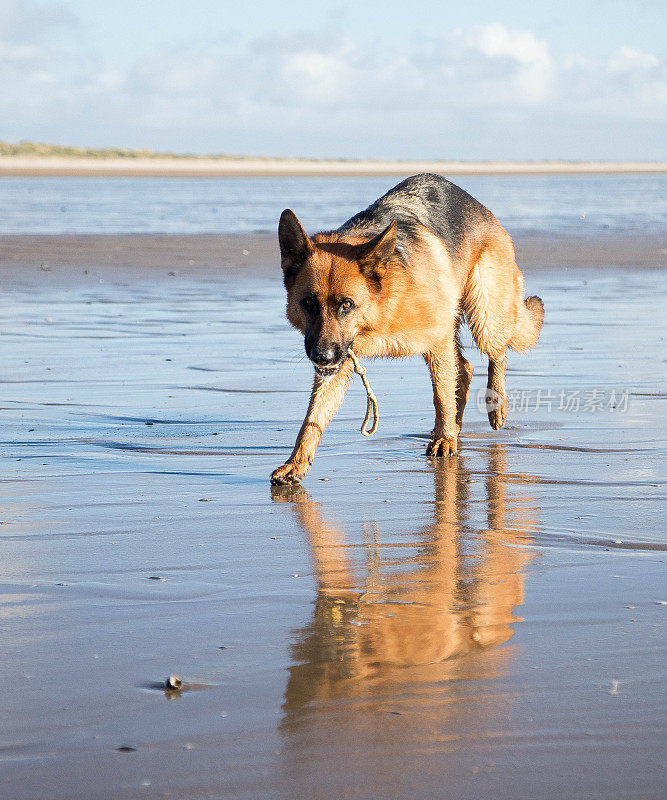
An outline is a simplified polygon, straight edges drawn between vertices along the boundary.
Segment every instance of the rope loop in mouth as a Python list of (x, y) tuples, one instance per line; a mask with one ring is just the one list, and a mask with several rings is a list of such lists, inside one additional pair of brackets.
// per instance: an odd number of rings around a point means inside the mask
[[(363, 436), (369, 437), (373, 435), (377, 430), (379, 419), (379, 412), (377, 399), (371, 387), (366, 374), (366, 369), (362, 366), (351, 347), (346, 351), (353, 364), (354, 370), (360, 377), (367, 394), (367, 404), (366, 413), (360, 430)], [(373, 416), (373, 422), (370, 429), (367, 427), (372, 414)]]

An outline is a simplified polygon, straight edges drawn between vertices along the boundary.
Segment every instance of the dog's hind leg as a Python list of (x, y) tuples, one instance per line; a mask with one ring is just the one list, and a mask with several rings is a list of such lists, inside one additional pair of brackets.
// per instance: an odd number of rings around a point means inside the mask
[(318, 446), (324, 431), (342, 402), (352, 374), (352, 363), (350, 359), (346, 359), (338, 373), (332, 377), (327, 379), (315, 376), (309, 407), (304, 421), (299, 432), (292, 454), (286, 463), (274, 471), (271, 476), (271, 483), (275, 485), (298, 483), (307, 473), (311, 466)]
[(458, 454), (458, 434), (461, 426), (458, 421), (457, 398), (458, 371), (459, 363), (454, 331), (450, 335), (437, 350), (427, 353), (424, 357), (429, 368), (433, 387), (433, 398), (436, 416), (432, 437), (427, 449), (427, 456), (444, 456)]
[(460, 430), (462, 426), (462, 420), (464, 411), (468, 397), (470, 385), (474, 372), (474, 367), (470, 363), (463, 355), (462, 348), (457, 334), (455, 343), (457, 362), (456, 406), (456, 424)]
[(534, 345), (539, 335), (543, 313), (542, 304), (538, 297), (523, 301), (523, 278), (516, 264), (513, 245), (509, 235), (500, 226), (488, 239), (469, 274), (463, 300), (464, 311), (477, 346), (489, 359), (487, 391), (487, 410), (491, 427), (497, 429), (504, 425), (507, 414), (507, 401), (505, 379), (508, 346), (518, 350), (528, 349)]
[(490, 425), (495, 431), (504, 426), (507, 417), (508, 405), (505, 382), (507, 358), (507, 351), (504, 347), (501, 353), (494, 357), (489, 356), (488, 376), (486, 398), (486, 406)]

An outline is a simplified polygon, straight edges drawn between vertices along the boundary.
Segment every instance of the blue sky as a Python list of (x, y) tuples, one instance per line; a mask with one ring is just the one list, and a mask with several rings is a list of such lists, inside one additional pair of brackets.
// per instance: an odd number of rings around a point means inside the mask
[(187, 152), (328, 157), (483, 159), (664, 159), (667, 92), (665, 3), (651, 0), (594, 0), (590, 2), (410, 2), (235, 2), (204, 0), (145, 2), (81, 0), (0, 0), (0, 139), (15, 141), (23, 138), (88, 146), (128, 146)]

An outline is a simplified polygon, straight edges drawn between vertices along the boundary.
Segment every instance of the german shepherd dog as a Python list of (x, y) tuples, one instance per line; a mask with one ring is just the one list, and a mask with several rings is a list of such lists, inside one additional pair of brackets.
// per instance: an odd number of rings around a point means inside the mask
[(488, 356), (487, 412), (492, 429), (503, 427), (508, 412), (505, 385), (507, 347), (522, 353), (537, 343), (545, 312), (540, 297), (523, 298), (523, 276), (517, 267), (512, 240), (491, 212), (459, 187), (436, 174), (420, 174), (406, 179), (334, 231), (308, 237), (294, 213), (288, 208), (281, 215), (278, 232), (289, 322), (305, 336), (305, 351), (315, 367), (315, 376), (309, 407), (289, 460), (271, 474), (272, 484), (297, 483), (307, 474), (324, 431), (342, 401), (353, 370), (348, 348), (363, 358), (423, 356), (430, 370), (436, 419), (426, 454), (432, 457), (456, 455), (463, 414), (474, 367), (463, 356), (458, 337), (459, 324), (465, 317), (479, 350)]

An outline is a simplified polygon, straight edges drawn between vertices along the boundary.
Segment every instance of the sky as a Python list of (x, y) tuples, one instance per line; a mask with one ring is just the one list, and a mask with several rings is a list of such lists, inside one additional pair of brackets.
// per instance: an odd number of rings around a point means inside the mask
[(136, 147), (164, 151), (272, 156), (480, 160), (666, 160), (667, 104), (667, 3), (649, 0), (563, 0), (559, 2), (470, 0), (456, 3), (413, 0), (315, 2), (300, 0), (162, 0), (155, 2), (120, 0), (0, 0), (0, 141), (29, 140), (90, 147)]

